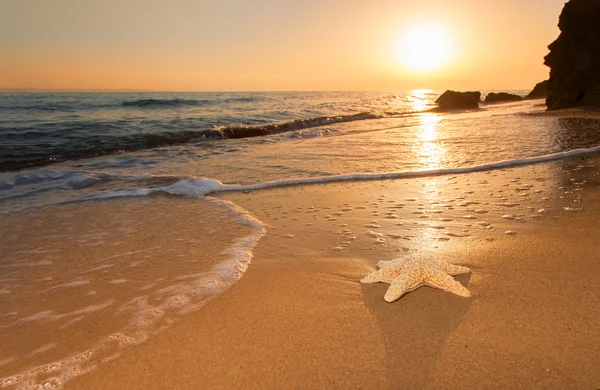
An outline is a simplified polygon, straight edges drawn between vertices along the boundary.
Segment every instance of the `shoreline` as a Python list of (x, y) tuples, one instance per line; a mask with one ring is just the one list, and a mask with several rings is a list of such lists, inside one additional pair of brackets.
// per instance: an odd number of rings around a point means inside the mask
[[(249, 211), (268, 226), (268, 232), (255, 249), (253, 261), (243, 278), (218, 298), (142, 344), (126, 349), (121, 357), (67, 383), (65, 388), (213, 387), (217, 388), (298, 386), (305, 387), (398, 387), (438, 388), (451, 385), (476, 386), (492, 382), (502, 387), (599, 387), (596, 361), (600, 361), (600, 333), (597, 328), (600, 291), (595, 281), (600, 273), (600, 251), (594, 243), (600, 232), (597, 227), (600, 156), (594, 155), (513, 168), (447, 177), (327, 184), (217, 195)], [(358, 281), (373, 270), (376, 262), (405, 254), (429, 256), (472, 268), (472, 273), (455, 277), (474, 294), (470, 300), (424, 286), (391, 304), (382, 301), (387, 284), (361, 285)]]

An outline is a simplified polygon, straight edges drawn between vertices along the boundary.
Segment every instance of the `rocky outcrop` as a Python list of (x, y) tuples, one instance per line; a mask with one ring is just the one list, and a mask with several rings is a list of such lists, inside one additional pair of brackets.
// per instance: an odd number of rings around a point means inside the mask
[(548, 46), (550, 52), (545, 58), (545, 63), (550, 69), (550, 77), (548, 83), (547, 105), (549, 110), (553, 110), (578, 106), (589, 106), (600, 107), (600, 0), (571, 0), (565, 4), (560, 16), (558, 26), (561, 32), (558, 38)]
[(471, 109), (475, 109), (479, 108), (479, 104), (481, 97), (481, 93), (477, 91), (463, 92), (459, 92), (455, 91), (447, 90), (434, 102), (438, 104), (440, 110), (452, 110)]
[(507, 93), (503, 92), (497, 93), (492, 92), (487, 95), (485, 99), (485, 103), (492, 103), (511, 102), (523, 100), (523, 97), (519, 96), (519, 95)]
[(531, 92), (526, 96), (526, 99), (537, 99), (546, 98), (547, 96), (547, 88), (548, 80), (545, 80), (535, 85), (535, 86)]

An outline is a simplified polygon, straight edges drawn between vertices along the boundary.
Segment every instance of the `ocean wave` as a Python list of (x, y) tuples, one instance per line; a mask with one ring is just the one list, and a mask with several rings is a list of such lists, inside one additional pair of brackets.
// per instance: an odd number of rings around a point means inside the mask
[(248, 96), (244, 97), (237, 97), (227, 98), (222, 101), (229, 104), (232, 103), (249, 103), (258, 101), (262, 100), (262, 98), (257, 96)]
[(208, 99), (186, 99), (182, 98), (168, 99), (151, 98), (126, 101), (121, 102), (121, 106), (128, 107), (155, 108), (171, 108), (189, 106), (204, 106), (224, 104), (251, 103), (258, 102), (266, 98), (259, 96), (241, 96), (239, 97), (220, 98)]
[(254, 126), (232, 125), (225, 127), (219, 127), (215, 128), (222, 133), (224, 138), (230, 138), (234, 139), (261, 136), (316, 127), (340, 123), (363, 120), (384, 118), (384, 115), (376, 114), (368, 112), (363, 112), (358, 114), (326, 117), (321, 117), (295, 120), (278, 124), (271, 124), (263, 126)]
[(258, 96), (242, 96), (240, 97), (219, 98), (207, 99), (197, 99), (175, 98), (169, 99), (153, 98), (129, 100), (125, 100), (118, 103), (111, 103), (107, 102), (95, 103), (77, 101), (47, 102), (20, 104), (0, 104), (0, 111), (5, 110), (46, 111), (49, 112), (70, 112), (85, 109), (107, 109), (123, 107), (132, 108), (149, 108), (163, 109), (182, 107), (198, 107), (223, 104), (228, 104), (249, 103), (258, 102), (266, 98)]
[(124, 101), (120, 104), (125, 107), (155, 108), (169, 108), (187, 106), (203, 106), (209, 104), (214, 103), (214, 101), (203, 99), (183, 99), (179, 98), (173, 99), (155, 99), (152, 98), (148, 99), (141, 99), (128, 101)]
[[(201, 141), (210, 138), (221, 138), (223, 134), (214, 130), (199, 130), (201, 131), (164, 132), (158, 133), (134, 134), (122, 136), (110, 135), (99, 135), (83, 137), (71, 137), (60, 143), (51, 144), (47, 140), (40, 140), (40, 145), (33, 145), (29, 153), (20, 150), (8, 151), (2, 151), (0, 159), (0, 171), (10, 171), (52, 164), (56, 162), (103, 156), (121, 152), (128, 152), (186, 143), (196, 140)], [(45, 138), (52, 138), (49, 134)]]
[(95, 108), (94, 106), (84, 105), (72, 103), (57, 103), (45, 102), (45, 103), (25, 105), (0, 105), (0, 110), (15, 110), (38, 111), (46, 111), (50, 112), (61, 111), (69, 112), (74, 111), (79, 108)]
[[(39, 133), (40, 129), (23, 130), (19, 132), (7, 131), (1, 134), (7, 138), (20, 138), (33, 132), (40, 137), (38, 142), (31, 144), (27, 150), (22, 147), (13, 150), (8, 146), (0, 147), (0, 171), (9, 171), (38, 166), (48, 165), (56, 162), (95, 157), (121, 152), (128, 152), (212, 140), (235, 139), (264, 136), (339, 123), (380, 118), (386, 116), (367, 112), (359, 114), (301, 119), (275, 124), (254, 126), (250, 125), (234, 125), (195, 130), (177, 131), (166, 131), (151, 133), (137, 133), (125, 135), (115, 135), (120, 128), (114, 124), (81, 122), (63, 123), (61, 129), (50, 132)], [(45, 124), (37, 126), (45, 130)], [(111, 132), (103, 133), (109, 127)], [(70, 134), (65, 137), (61, 134)]]

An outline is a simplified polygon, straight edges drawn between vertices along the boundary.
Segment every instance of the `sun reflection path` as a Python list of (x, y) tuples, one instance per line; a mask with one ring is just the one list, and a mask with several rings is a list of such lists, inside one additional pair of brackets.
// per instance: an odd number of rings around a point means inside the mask
[[(419, 125), (415, 135), (415, 148), (416, 160), (422, 169), (432, 169), (441, 167), (446, 151), (443, 145), (443, 140), (440, 136), (440, 126), (441, 116), (434, 113), (421, 113), (419, 116)], [(429, 207), (434, 208), (438, 203), (438, 199), (440, 192), (438, 185), (439, 178), (434, 177), (425, 180), (423, 191), (423, 198), (427, 203)], [(421, 237), (423, 248), (435, 248), (439, 245), (438, 236), (439, 234), (436, 229), (428, 227), (423, 230)]]
[(420, 166), (424, 169), (440, 168), (445, 155), (446, 151), (439, 137), (439, 123), (441, 119), (439, 115), (431, 113), (420, 114), (420, 125), (416, 134), (417, 140), (416, 155), (416, 159)]
[(421, 114), (420, 119), (420, 126), (422, 130), (418, 137), (423, 141), (431, 142), (436, 141), (438, 135), (437, 132), (437, 126), (440, 121), (440, 117), (435, 114)]
[(412, 90), (407, 96), (408, 101), (412, 106), (413, 111), (417, 112), (424, 111), (431, 108), (435, 106), (434, 100), (438, 94), (430, 90), (424, 89), (419, 90)]

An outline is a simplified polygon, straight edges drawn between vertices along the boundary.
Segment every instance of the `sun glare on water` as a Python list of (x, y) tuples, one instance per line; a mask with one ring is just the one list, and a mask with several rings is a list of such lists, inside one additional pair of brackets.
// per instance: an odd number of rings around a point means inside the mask
[(428, 71), (437, 69), (446, 64), (452, 55), (453, 47), (452, 39), (447, 31), (439, 25), (427, 23), (415, 26), (405, 32), (397, 44), (396, 53), (398, 59), (402, 65), (411, 70), (416, 71)]

